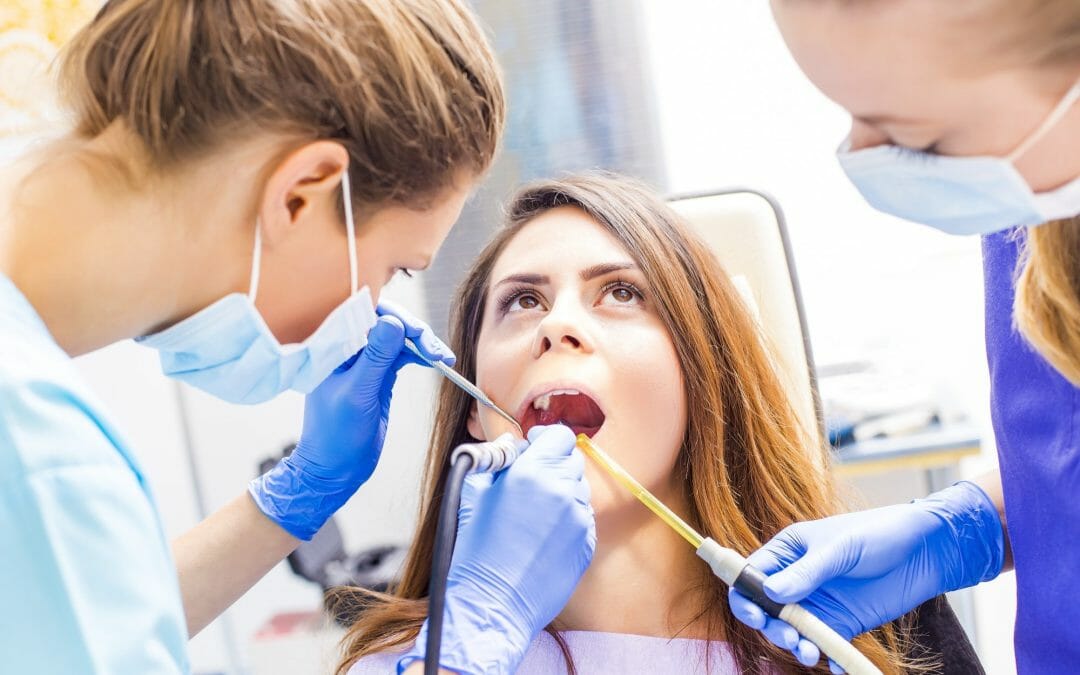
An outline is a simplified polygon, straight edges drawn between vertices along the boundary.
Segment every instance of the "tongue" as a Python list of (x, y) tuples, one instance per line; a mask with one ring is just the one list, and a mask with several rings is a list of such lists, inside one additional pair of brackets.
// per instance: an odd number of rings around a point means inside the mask
[(590, 397), (578, 394), (552, 395), (548, 410), (539, 411), (538, 424), (545, 425), (560, 423), (566, 424), (576, 433), (584, 433), (592, 437), (604, 423), (605, 417), (596, 404)]

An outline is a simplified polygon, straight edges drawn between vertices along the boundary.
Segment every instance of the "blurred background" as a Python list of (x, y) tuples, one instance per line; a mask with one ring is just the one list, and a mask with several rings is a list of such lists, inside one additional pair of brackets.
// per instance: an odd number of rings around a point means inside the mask
[[(982, 280), (978, 239), (951, 238), (871, 211), (845, 179), (832, 155), (849, 128), (846, 114), (811, 87), (785, 50), (764, 1), (752, 0), (474, 0), (472, 4), (488, 25), (504, 68), (510, 97), (509, 127), (502, 154), (481, 191), (473, 198), (432, 269), (412, 280), (397, 280), (386, 292), (444, 330), (449, 297), (476, 252), (500, 220), (500, 204), (521, 182), (569, 170), (602, 167), (636, 175), (669, 194), (742, 186), (764, 191), (776, 197), (786, 216), (829, 423), (837, 442), (856, 442), (838, 453), (837, 470), (867, 505), (907, 501), (958, 477), (970, 477), (995, 465), (982, 334)], [(260, 407), (234, 407), (163, 378), (153, 351), (126, 342), (80, 358), (78, 363), (138, 452), (153, 486), (168, 535), (177, 535), (241, 492), (264, 460), (279, 455), (299, 434), (303, 398), (288, 394)], [(194, 673), (330, 673), (339, 634), (321, 615), (321, 584), (301, 578), (283, 562), (227, 613), (190, 642)], [(406, 370), (396, 390), (386, 451), (374, 477), (335, 518), (339, 540), (322, 541), (324, 551), (347, 552), (352, 570), (393, 568), (393, 547), (407, 546), (416, 512), (420, 462), (426, 446), (435, 380), (425, 370)], [(36, 140), (62, 129), (64, 121), (52, 94), (48, 66), (60, 46), (101, 4), (95, 0), (25, 2), (0, 2), (0, 161), (7, 161)], [(1016, 592), (1010, 574), (952, 599), (990, 674), (1013, 672), (1012, 623)], [(309, 550), (307, 562), (321, 565), (320, 550)], [(862, 461), (881, 450), (891, 461)]]

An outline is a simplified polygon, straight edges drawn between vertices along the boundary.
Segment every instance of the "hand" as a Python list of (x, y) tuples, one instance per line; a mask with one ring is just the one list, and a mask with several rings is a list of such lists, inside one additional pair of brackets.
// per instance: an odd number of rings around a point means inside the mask
[(435, 337), (430, 328), (403, 310), (394, 307), (392, 312), (379, 305), (380, 318), (369, 333), (367, 345), (355, 356), (336, 370), (306, 398), (303, 428), (300, 440), (291, 454), (249, 485), (249, 492), (262, 512), (298, 539), (309, 540), (373, 473), (380, 456), (385, 437), (393, 387), (399, 370), (408, 363), (426, 364), (404, 349), (405, 337), (411, 337), (424, 354), (434, 360), (453, 361), (453, 353)]
[[(596, 541), (595, 524), (590, 502), (590, 489), (584, 477), (584, 456), (575, 447), (575, 435), (566, 426), (533, 427), (527, 436), (531, 444), (514, 464), (498, 474), (479, 473), (467, 476), (459, 512), (459, 531), (447, 583), (447, 594), (440, 666), (462, 673), (513, 673), (537, 634), (560, 613), (592, 559)], [(412, 662), (423, 659), (427, 628), (426, 621), (413, 649), (399, 662), (399, 673)]]
[[(984, 492), (972, 483), (963, 482), (912, 503), (856, 512), (788, 526), (747, 560), (770, 577), (765, 582), (766, 593), (777, 603), (800, 603), (848, 640), (907, 613), (925, 601), (944, 593), (992, 579), (1000, 572), (1004, 556), (1003, 528), (996, 509)], [(745, 624), (764, 633), (777, 646), (791, 650), (803, 665), (812, 666), (821, 658), (817, 647), (801, 637), (788, 623), (767, 616), (758, 606), (733, 590), (728, 593), (732, 613)]]

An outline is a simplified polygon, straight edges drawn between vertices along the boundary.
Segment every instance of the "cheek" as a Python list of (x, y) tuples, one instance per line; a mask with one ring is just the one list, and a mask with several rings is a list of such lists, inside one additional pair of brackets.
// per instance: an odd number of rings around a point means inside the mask
[[(502, 336), (485, 338), (486, 331), (481, 336), (477, 345), (477, 354), (476, 383), (494, 402), (512, 415), (516, 415), (516, 388), (523, 380), (528, 344), (522, 336)], [(489, 440), (509, 431), (518, 432), (508, 421), (484, 406), (479, 406), (478, 420), (483, 431), (483, 438)]]
[[(682, 372), (672, 344), (662, 329), (624, 334), (618, 345), (619, 353), (612, 358), (612, 388), (608, 421), (596, 440), (640, 482), (659, 496), (666, 495), (678, 487), (674, 478), (674, 468), (686, 430), (687, 406)], [(611, 493), (610, 481), (601, 479), (602, 488), (594, 492), (594, 507), (601, 510), (606, 502), (617, 503), (634, 499), (623, 489), (616, 487), (617, 492)], [(590, 471), (590, 480), (597, 474)]]

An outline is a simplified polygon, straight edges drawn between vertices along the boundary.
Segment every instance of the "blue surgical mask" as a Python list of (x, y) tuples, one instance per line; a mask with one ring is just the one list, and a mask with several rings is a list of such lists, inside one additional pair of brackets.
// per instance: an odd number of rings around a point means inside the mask
[(1014, 163), (1060, 121), (1080, 97), (1079, 80), (1037, 129), (1006, 157), (949, 157), (908, 150), (889, 145), (849, 152), (850, 139), (839, 149), (838, 158), (844, 171), (869, 204), (880, 211), (957, 235), (987, 234), (1019, 226), (1032, 226), (1080, 214), (1080, 176), (1063, 186), (1050, 192), (1035, 193), (1016, 169)]
[(266, 401), (288, 389), (309, 394), (335, 369), (366, 345), (368, 332), (377, 321), (373, 300), (367, 287), (358, 289), (355, 230), (347, 170), (342, 177), (352, 295), (327, 316), (313, 334), (301, 343), (281, 345), (255, 307), (261, 260), (261, 227), (256, 223), (251, 281), (248, 294), (233, 293), (163, 331), (136, 340), (159, 351), (164, 374), (185, 382), (229, 402), (251, 404)]

